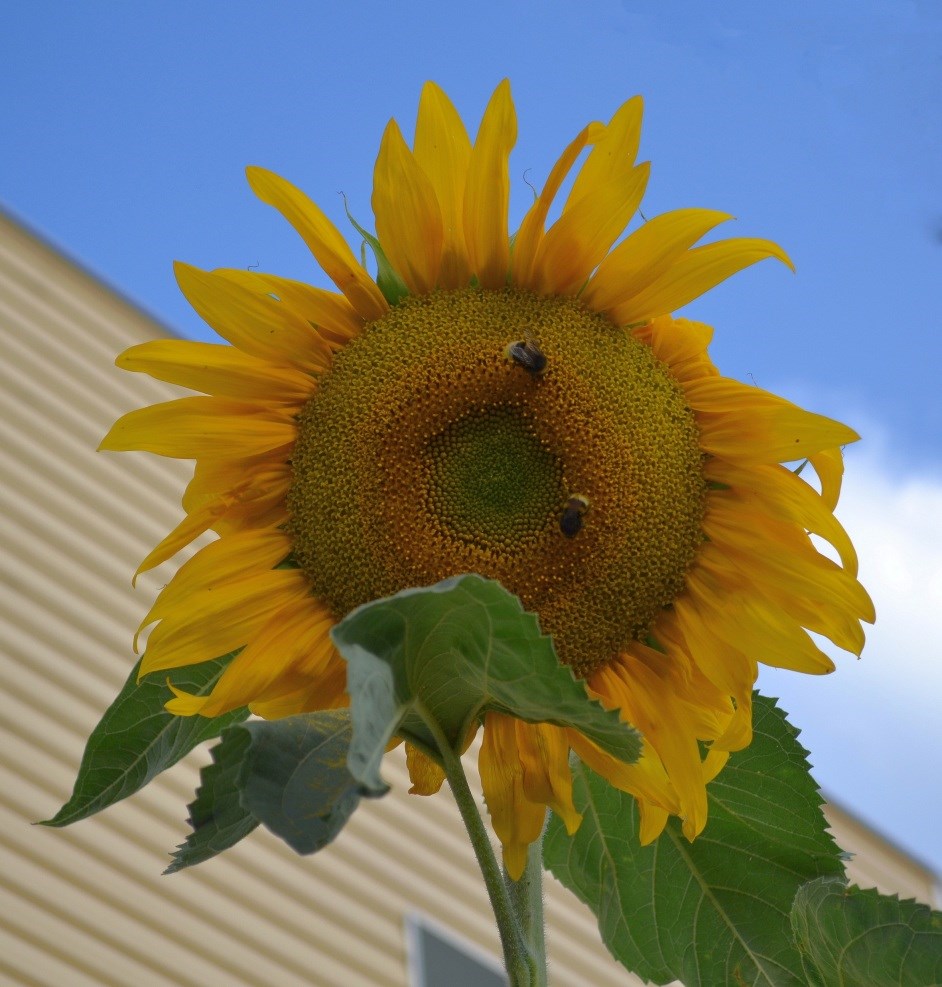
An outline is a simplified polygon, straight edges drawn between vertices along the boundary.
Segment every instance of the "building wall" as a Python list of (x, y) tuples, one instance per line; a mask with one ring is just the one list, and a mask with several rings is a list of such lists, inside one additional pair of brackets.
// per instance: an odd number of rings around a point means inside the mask
[[(0, 680), (4, 709), (0, 734), (0, 984), (171, 987), (226, 985), (323, 985), (327, 987), (406, 987), (409, 983), (405, 915), (420, 912), (453, 931), (472, 948), (497, 957), (499, 946), (486, 895), (449, 793), (427, 799), (411, 798), (402, 757), (388, 757), (384, 771), (394, 790), (384, 799), (362, 804), (336, 843), (313, 857), (299, 858), (261, 828), (220, 858), (168, 878), (161, 876), (171, 850), (186, 837), (185, 810), (208, 754), (199, 750), (130, 799), (64, 831), (29, 825), (54, 814), (70, 793), (85, 740), (133, 667), (129, 635), (174, 567), (164, 565), (131, 589), (129, 577), (144, 554), (177, 522), (188, 465), (143, 454), (100, 454), (93, 451), (112, 421), (126, 410), (176, 396), (175, 388), (113, 368), (117, 352), (168, 331), (0, 212), (0, 536), (3, 589), (0, 599)], [(588, 911), (549, 877), (546, 892), (553, 987), (638, 984), (608, 957)], [(835, 809), (835, 826), (859, 854), (852, 867), (864, 882), (930, 901), (934, 876), (848, 816)]]

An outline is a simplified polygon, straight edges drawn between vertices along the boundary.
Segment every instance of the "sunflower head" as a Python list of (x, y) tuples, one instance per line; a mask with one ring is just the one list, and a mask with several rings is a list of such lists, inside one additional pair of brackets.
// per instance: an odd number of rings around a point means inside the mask
[[(115, 424), (102, 446), (196, 459), (195, 475), (184, 496), (185, 519), (146, 558), (140, 570), (158, 565), (208, 529), (219, 536), (181, 566), (141, 625), (151, 629), (141, 674), (239, 652), (207, 698), (178, 693), (167, 707), (178, 714), (214, 716), (241, 705), (269, 718), (345, 704), (345, 665), (330, 643), (329, 628), (359, 604), (466, 571), (497, 578), (537, 614), (559, 655), (594, 695), (645, 734), (644, 756), (635, 766), (618, 763), (574, 730), (487, 714), (479, 762), (486, 798), (511, 873), (518, 873), (549, 805), (574, 829), (569, 750), (639, 800), (646, 841), (675, 813), (692, 839), (706, 823), (705, 785), (752, 730), (750, 700), (758, 661), (819, 674), (833, 669), (808, 630), (858, 654), (873, 606), (857, 582), (854, 549), (833, 515), (842, 473), (840, 446), (858, 437), (847, 427), (719, 375), (706, 353), (711, 329), (669, 314), (749, 263), (787, 256), (770, 241), (737, 238), (694, 246), (728, 215), (703, 209), (678, 210), (629, 227), (644, 192), (649, 166), (637, 163), (642, 101), (629, 99), (607, 124), (590, 123), (568, 144), (512, 238), (509, 234), (509, 156), (517, 126), (508, 83), (496, 88), (473, 143), (448, 97), (431, 82), (423, 90), (412, 147), (392, 121), (380, 141), (372, 198), (376, 235), (363, 233), (378, 259), (374, 278), (319, 208), (290, 183), (262, 169), (249, 169), (251, 188), (295, 226), (338, 293), (266, 274), (178, 266), (178, 282), (197, 311), (231, 346), (165, 340), (131, 348), (117, 363), (193, 389), (202, 395), (132, 412)], [(429, 794), (442, 783), (438, 766), (411, 748), (408, 759), (416, 791)], [(555, 223), (548, 212), (567, 176), (582, 161)], [(816, 490), (793, 467), (809, 461), (821, 482)], [(831, 543), (841, 564), (817, 552), (811, 533)]]

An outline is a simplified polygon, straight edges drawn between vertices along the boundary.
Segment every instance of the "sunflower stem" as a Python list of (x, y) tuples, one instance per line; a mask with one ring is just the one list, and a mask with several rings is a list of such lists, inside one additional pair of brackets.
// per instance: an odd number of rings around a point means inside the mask
[(443, 767), (480, 867), (489, 896), (499, 931), (510, 987), (538, 987), (546, 982), (538, 979), (537, 966), (527, 947), (520, 916), (515, 909), (515, 903), (496, 857), (479, 810), (465, 774), (460, 755), (452, 748), (437, 722), (422, 709), (417, 709), (434, 737), (439, 749)]
[(504, 868), (503, 878), (508, 890), (526, 942), (529, 948), (532, 982), (533, 987), (547, 987), (548, 979), (545, 940), (542, 846), (545, 827), (539, 838), (529, 846), (526, 867), (519, 881), (514, 881)]

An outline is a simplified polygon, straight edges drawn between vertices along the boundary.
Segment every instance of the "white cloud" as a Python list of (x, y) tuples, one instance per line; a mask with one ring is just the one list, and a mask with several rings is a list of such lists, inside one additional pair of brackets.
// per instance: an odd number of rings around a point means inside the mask
[(942, 513), (942, 477), (901, 475), (888, 468), (879, 441), (871, 441), (867, 453), (848, 450), (846, 480), (837, 513), (853, 539), (860, 557), (860, 579), (874, 599), (878, 618), (860, 660), (837, 652), (838, 671), (823, 679), (763, 669), (758, 683), (762, 692), (779, 696), (794, 725), (802, 729), (802, 742), (811, 749), (816, 778), (825, 790), (942, 873), (942, 857), (936, 821), (942, 810)]

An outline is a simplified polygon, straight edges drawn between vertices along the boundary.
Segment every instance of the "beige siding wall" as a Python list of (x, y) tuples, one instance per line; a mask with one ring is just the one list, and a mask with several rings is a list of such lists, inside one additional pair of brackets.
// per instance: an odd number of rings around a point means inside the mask
[[(124, 410), (175, 396), (172, 388), (113, 368), (115, 353), (166, 330), (0, 213), (0, 536), (3, 582), (0, 604), (0, 678), (4, 710), (0, 733), (0, 984), (84, 985), (323, 985), (327, 987), (406, 987), (408, 980), (404, 915), (423, 912), (491, 955), (500, 953), (489, 907), (453, 803), (446, 792), (432, 799), (410, 798), (402, 758), (390, 757), (385, 772), (394, 792), (384, 799), (363, 805), (335, 845), (312, 858), (298, 858), (261, 829), (225, 856), (173, 877), (161, 877), (170, 850), (186, 836), (185, 810), (208, 754), (200, 750), (127, 802), (61, 832), (29, 825), (54, 813), (70, 793), (85, 739), (133, 666), (129, 635), (172, 569), (164, 566), (131, 590), (128, 578), (140, 559), (179, 518), (179, 500), (188, 466), (143, 455), (96, 454), (93, 450), (111, 422)], [(627, 985), (638, 982), (614, 964), (599, 944), (593, 918), (552, 880), (547, 890), (553, 985)], [(864, 879), (928, 900), (933, 876), (841, 814)]]

